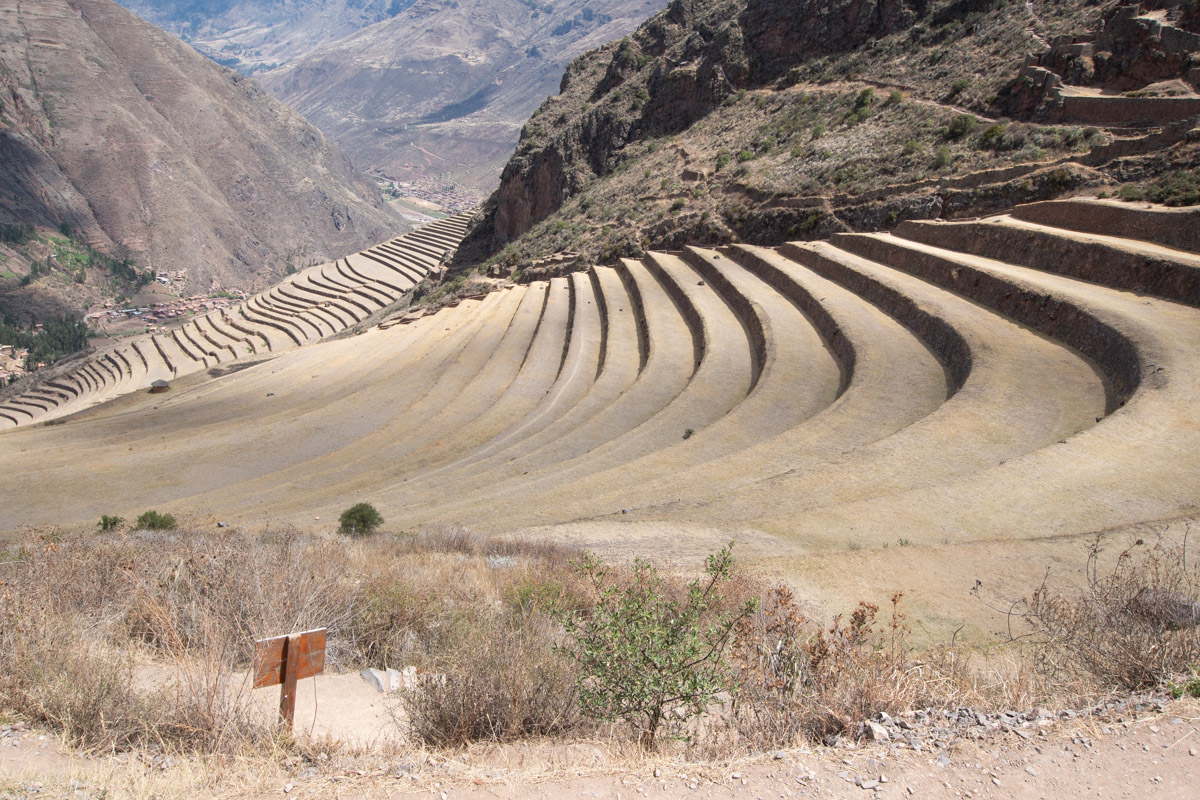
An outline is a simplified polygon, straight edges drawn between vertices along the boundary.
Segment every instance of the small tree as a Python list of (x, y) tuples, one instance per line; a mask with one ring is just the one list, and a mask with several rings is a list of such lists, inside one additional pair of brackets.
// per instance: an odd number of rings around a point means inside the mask
[(688, 717), (699, 714), (714, 697), (732, 686), (732, 678), (723, 656), (736, 622), (752, 613), (756, 603), (751, 599), (733, 613), (722, 609), (722, 586), (729, 580), (733, 566), (732, 543), (706, 559), (705, 578), (688, 583), (683, 598), (671, 597), (655, 568), (641, 558), (635, 561), (632, 577), (624, 582), (611, 581), (603, 563), (589, 552), (572, 565), (593, 586), (599, 597), (588, 615), (558, 613), (573, 643), (559, 650), (580, 665), (582, 673), (579, 683), (581, 710), (587, 715), (607, 721), (623, 720), (638, 730), (643, 746), (654, 748), (656, 735), (674, 707), (689, 708)]
[(339, 518), (339, 533), (350, 536), (366, 536), (374, 532), (384, 521), (379, 512), (369, 503), (361, 502), (345, 510)]

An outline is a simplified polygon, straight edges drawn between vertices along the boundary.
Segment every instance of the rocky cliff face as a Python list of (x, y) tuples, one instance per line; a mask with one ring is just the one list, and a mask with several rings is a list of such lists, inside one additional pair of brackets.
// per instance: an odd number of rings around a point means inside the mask
[[(499, 274), (567, 250), (579, 254), (578, 263), (610, 263), (616, 257), (636, 257), (647, 250), (741, 242), (770, 245), (793, 239), (819, 238), (840, 230), (879, 230), (904, 220), (973, 215), (1121, 178), (1095, 168), (1121, 148), (1108, 148), (1114, 135), (1086, 125), (1011, 123), (1003, 118), (1003, 92), (1033, 56), (1095, 29), (1116, 0), (1066, 0), (1056, 3), (989, 0), (675, 0), (629, 37), (584, 55), (569, 64), (559, 88), (529, 119), (497, 189), (478, 215), (456, 261), (463, 268), (482, 262)], [(1196, 0), (1146, 0), (1190, 8)]]
[(397, 232), (404, 226), (367, 180), (356, 175), (345, 157), (315, 128), (267, 94), (255, 83), (219, 66), (108, 0), (0, 0), (0, 221), (72, 226), (98, 249), (129, 258), (140, 267), (186, 271), (189, 288), (264, 286), (279, 277), (289, 256), (296, 262), (331, 257), (361, 248)]
[(563, 70), (572, 57), (627, 33), (664, 5), (666, 0), (556, 0), (420, 0), (392, 19), (372, 25), (263, 76), (264, 86), (333, 137), (360, 165), (379, 168), (388, 175), (406, 180), (438, 177), (485, 193), (494, 187), (497, 175), (516, 143), (521, 123), (558, 85)]
[[(489, 203), (487, 221), (471, 239), (470, 252), (479, 252), (478, 237), (490, 240), (483, 249), (490, 250), (521, 235), (554, 210), (591, 176), (604, 174), (614, 167), (616, 154), (632, 141), (684, 130), (739, 90), (760, 86), (783, 77), (797, 64), (851, 48), (909, 25), (924, 11), (925, 0), (676, 0), (632, 36), (571, 63), (560, 85), (563, 104), (572, 106), (577, 116), (573, 124), (552, 137), (544, 137), (542, 127), (533, 121), (526, 127), (516, 154), (505, 167), (497, 193)], [(638, 98), (632, 110), (591, 104), (615, 92), (638, 71), (645, 74), (645, 83), (633, 89)], [(570, 103), (582, 86), (590, 101), (580, 105)], [(552, 99), (545, 108), (553, 109), (558, 103)], [(603, 68), (603, 78), (593, 79)]]

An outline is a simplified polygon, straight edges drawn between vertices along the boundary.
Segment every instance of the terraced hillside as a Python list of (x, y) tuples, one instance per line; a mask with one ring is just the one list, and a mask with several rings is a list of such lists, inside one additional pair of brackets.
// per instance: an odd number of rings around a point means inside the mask
[[(1006, 215), (962, 222), (908, 222), (889, 234), (839, 234), (824, 242), (682, 250), (498, 291), (413, 322), (299, 349), (367, 311), (347, 299), (332, 307), (320, 299), (353, 276), (397, 279), (364, 257), (305, 274), (248, 303), (240, 320), (206, 320), (161, 348), (200, 369), (247, 345), (292, 350), (273, 360), (162, 396), (132, 395), (60, 425), (19, 427), (0, 436), (6, 526), (170, 509), (225, 519), (279, 519), (320, 527), (355, 500), (370, 500), (395, 530), (430, 522), (462, 522), (480, 530), (573, 539), (606, 549), (686, 557), (733, 537), (759, 566), (789, 576), (812, 598), (856, 599), (907, 587), (925, 621), (963, 619), (971, 580), (1038, 576), (1056, 559), (1078, 560), (1082, 540), (1097, 532), (1160, 525), (1198, 513), (1200, 483), (1200, 211), (1080, 199), (1027, 204)], [(90, 369), (97, 399), (125, 368), (112, 363)]]
[(33, 388), (15, 396), (0, 398), (0, 428), (53, 420), (132, 392), (148, 389), (154, 381), (171, 381), (222, 365), (267, 357), (341, 333), (394, 303), (451, 253), (463, 236), (467, 217), (459, 214), (339, 260), (302, 270), (234, 308), (215, 310), (168, 331), (137, 338), (101, 352), (38, 382)]

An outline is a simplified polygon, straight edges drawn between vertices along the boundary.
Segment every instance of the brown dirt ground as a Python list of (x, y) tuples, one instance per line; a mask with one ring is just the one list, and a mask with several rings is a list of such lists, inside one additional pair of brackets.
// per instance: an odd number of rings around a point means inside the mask
[[(71, 752), (47, 732), (32, 730), (0, 743), (0, 798), (53, 797), (240, 797), (383, 798), (400, 797), (463, 798), (595, 798), (607, 800), (687, 797), (722, 798), (868, 798), (935, 797), (974, 798), (1195, 797), (1200, 770), (1200, 701), (1186, 699), (1167, 703), (1162, 712), (1114, 713), (1105, 718), (1072, 720), (1033, 729), (1027, 740), (1011, 733), (995, 733), (979, 741), (958, 740), (946, 751), (890, 750), (883, 744), (783, 751), (750, 759), (702, 763), (623, 754), (601, 743), (527, 744), (475, 748), (454, 759), (397, 751), (359, 755), (351, 763), (335, 755), (319, 770), (289, 772), (272, 763), (237, 764), (232, 767), (186, 762), (161, 769), (129, 755), (85, 757)], [(327, 699), (323, 713), (338, 714), (333, 698)]]

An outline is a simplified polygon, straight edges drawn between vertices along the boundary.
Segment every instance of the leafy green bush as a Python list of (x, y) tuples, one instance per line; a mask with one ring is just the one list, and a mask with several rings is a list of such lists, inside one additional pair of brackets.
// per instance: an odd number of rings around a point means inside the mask
[(176, 519), (170, 514), (162, 514), (154, 510), (150, 510), (139, 515), (135, 523), (135, 529), (144, 530), (174, 530), (177, 526)]
[(1148, 185), (1130, 184), (1122, 185), (1116, 193), (1122, 199), (1128, 201), (1145, 201), (1164, 204), (1172, 207), (1190, 206), (1200, 204), (1200, 177), (1196, 173), (1185, 170), (1178, 170), (1160, 176)]
[(717, 153), (715, 165), (718, 171), (730, 163), (732, 156), (727, 150), (722, 150)]
[(652, 565), (638, 558), (628, 579), (614, 579), (601, 561), (590, 553), (571, 563), (596, 594), (595, 606), (586, 614), (559, 614), (571, 642), (558, 650), (580, 666), (579, 699), (583, 714), (607, 721), (623, 720), (638, 730), (642, 744), (653, 749), (658, 731), (666, 724), (680, 724), (702, 711), (716, 696), (735, 685), (724, 655), (735, 625), (756, 610), (754, 599), (731, 611), (726, 608), (722, 588), (730, 580), (733, 563), (732, 543), (706, 559), (705, 577), (689, 583), (682, 597), (674, 596)]
[(934, 169), (942, 169), (950, 164), (952, 157), (949, 147), (945, 145), (940, 145), (937, 150), (933, 165)]
[(960, 139), (973, 133), (978, 125), (978, 121), (974, 116), (967, 114), (963, 114), (955, 117), (943, 131), (943, 137), (947, 140), (952, 141)]
[(109, 532), (115, 530), (124, 522), (123, 518), (118, 516), (102, 515), (97, 525), (102, 532)]
[(351, 536), (366, 536), (374, 532), (384, 521), (379, 512), (369, 503), (361, 502), (345, 510), (339, 518), (339, 533)]

